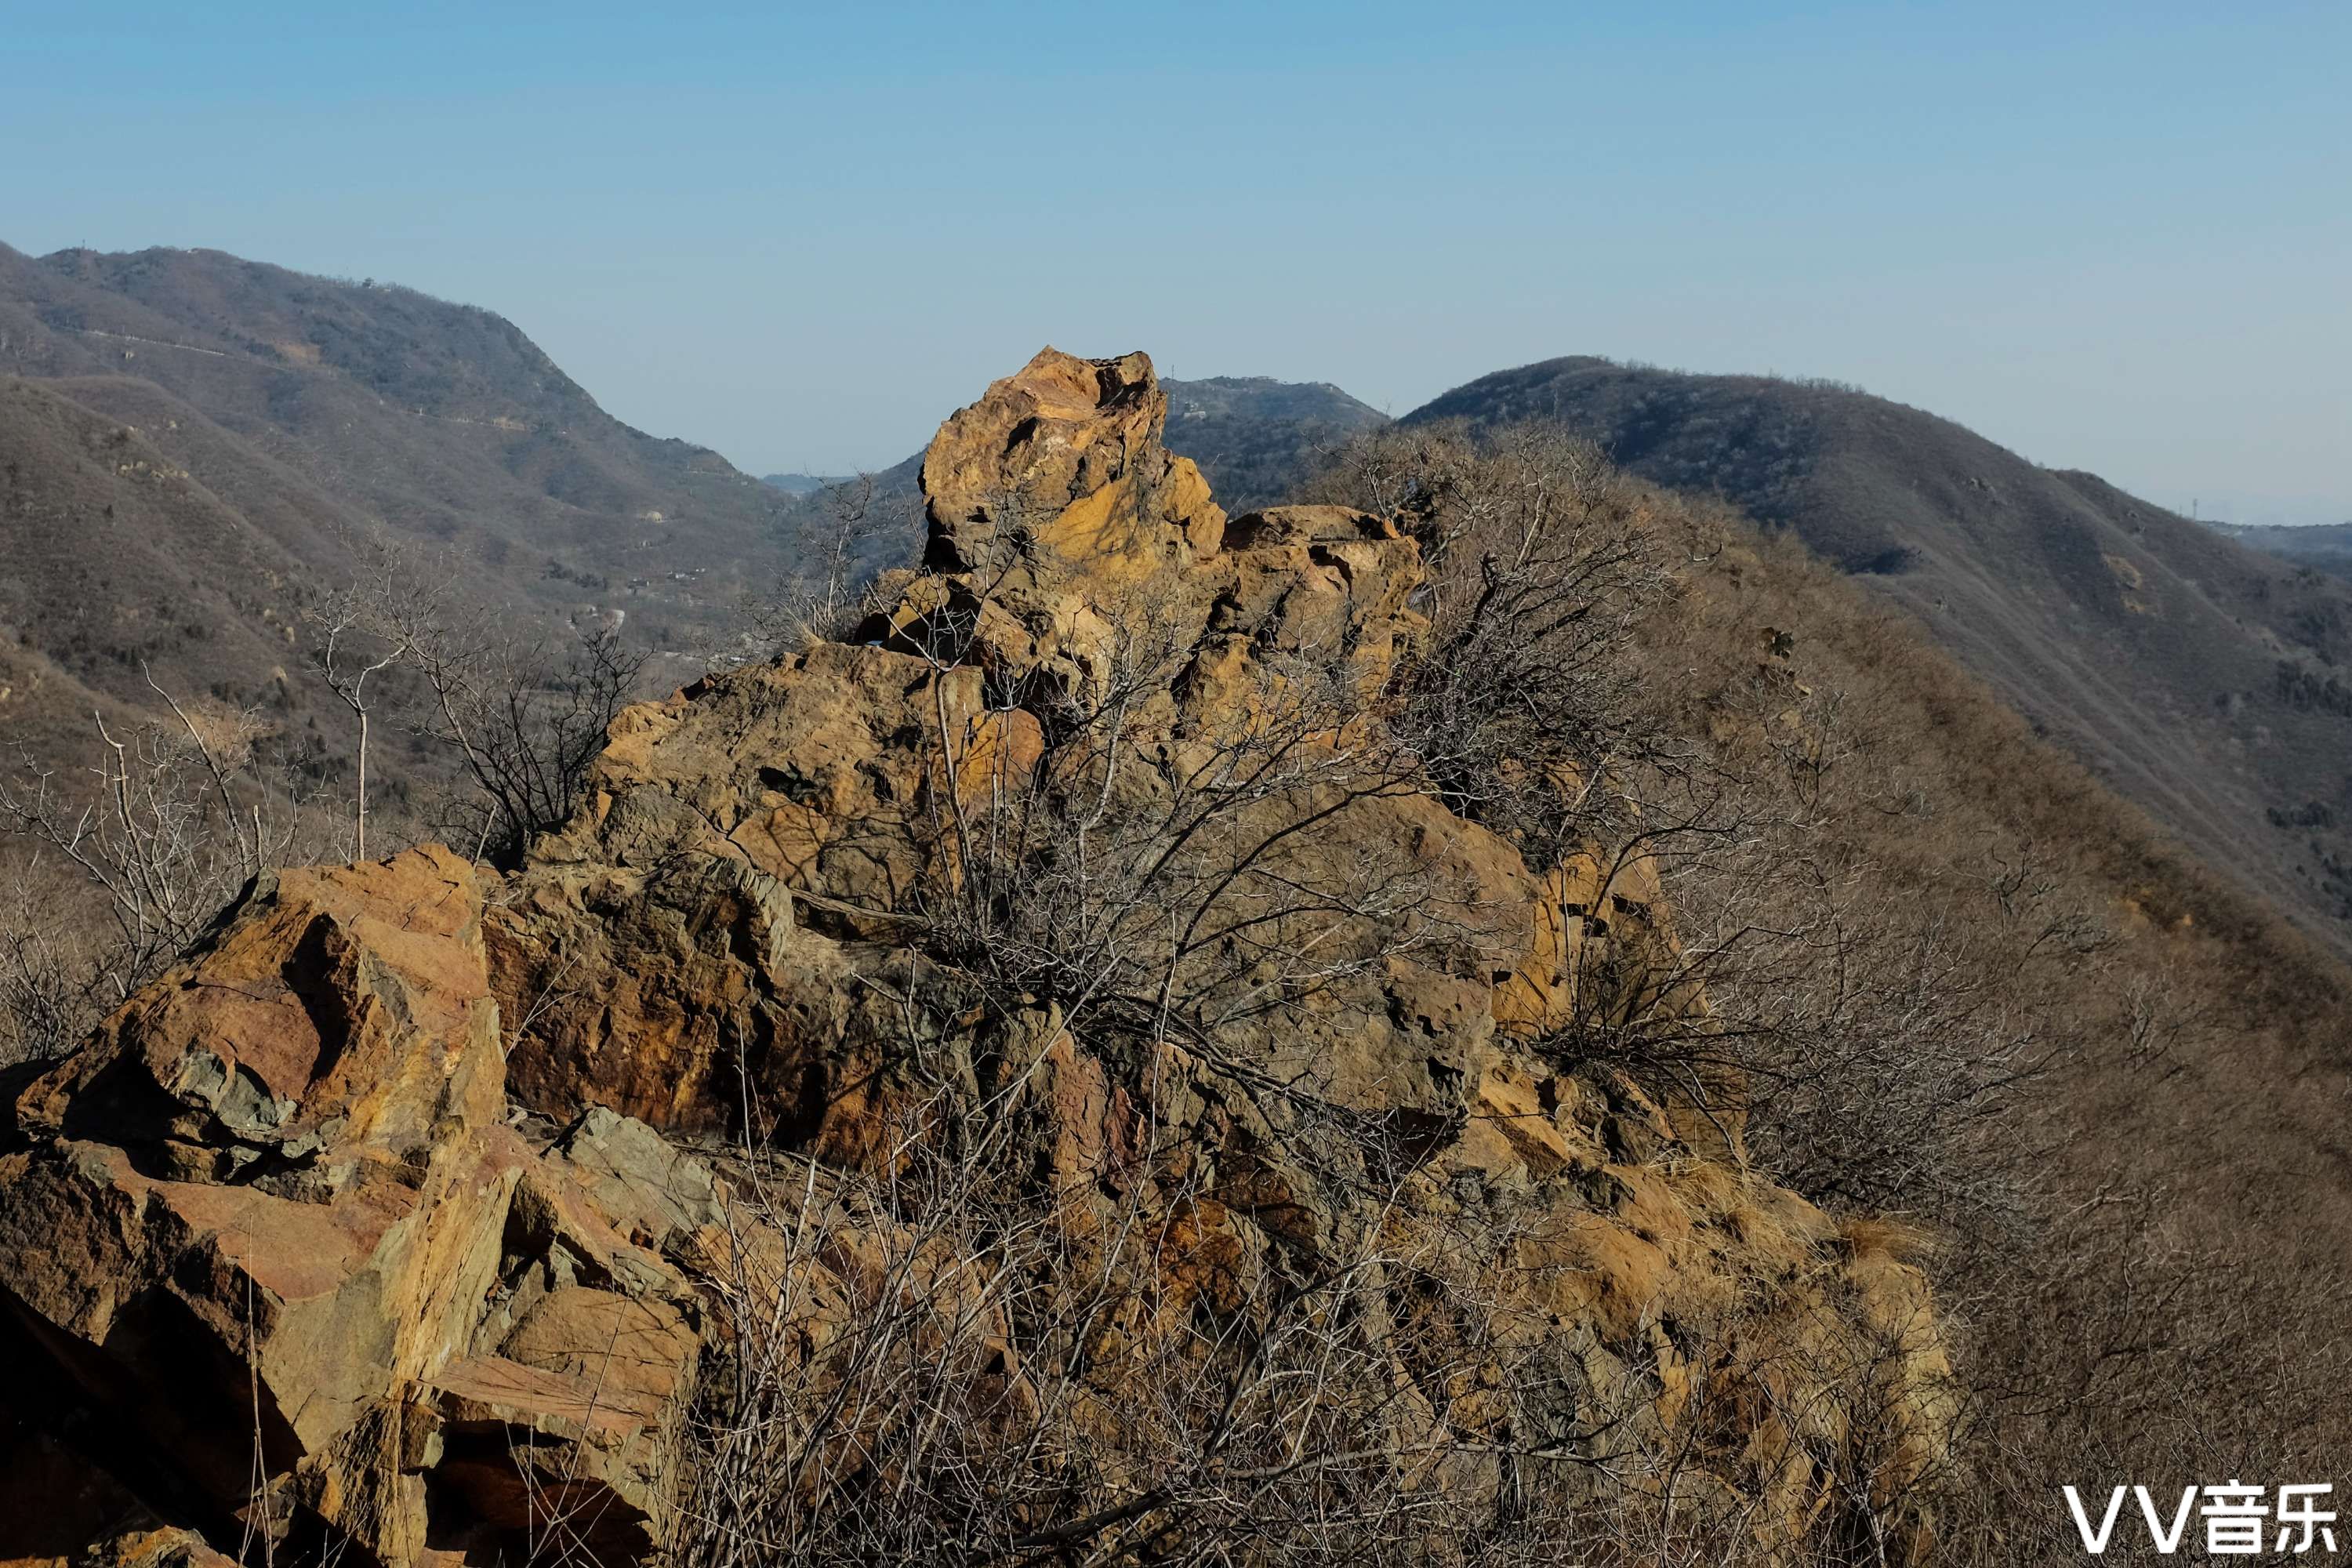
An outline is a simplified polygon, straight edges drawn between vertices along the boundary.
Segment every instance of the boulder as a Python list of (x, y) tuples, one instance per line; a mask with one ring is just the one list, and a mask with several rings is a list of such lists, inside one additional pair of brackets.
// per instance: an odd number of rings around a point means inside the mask
[[(546, 1523), (531, 1510), (595, 1486), (619, 1500), (597, 1516), (648, 1546), (661, 1468), (641, 1455), (671, 1443), (696, 1362), (690, 1289), (661, 1256), (653, 1191), (626, 1194), (625, 1130), (607, 1121), (542, 1153), (509, 1127), (501, 1032), (483, 956), (483, 876), (450, 851), (434, 846), (373, 866), (290, 871), (260, 880), (199, 949), (117, 1013), (89, 1044), (18, 1093), (13, 1145), (0, 1160), (0, 1294), (19, 1353), (37, 1355), (90, 1462), (173, 1528), (341, 1538), (385, 1562), (412, 1562), (444, 1533), (454, 1465), (478, 1462), (487, 1444), (511, 1472), (514, 1452), (567, 1469), (569, 1489), (467, 1510), (466, 1535), (518, 1538)], [(500, 1402), (452, 1403), (469, 1370), (503, 1355), (524, 1380)], [(654, 1187), (685, 1183), (675, 1155), (658, 1163)], [(591, 1366), (585, 1342), (608, 1329), (609, 1355)]]

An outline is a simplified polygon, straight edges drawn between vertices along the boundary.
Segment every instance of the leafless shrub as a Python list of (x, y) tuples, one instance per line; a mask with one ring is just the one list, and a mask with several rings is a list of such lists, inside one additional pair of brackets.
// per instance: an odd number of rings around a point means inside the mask
[(57, 1054), (159, 972), (201, 934), (248, 880), (286, 861), (301, 842), (304, 821), (289, 770), (265, 752), (266, 728), (251, 715), (190, 707), (151, 679), (172, 721), (124, 726), (93, 715), (98, 758), (79, 784), (26, 756), (17, 784), (0, 781), (0, 826), (20, 860), (15, 916), (0, 941), (0, 998), (17, 1057)]
[[(1915, 1224), (1966, 1385), (1955, 1427), (1953, 1479), (1937, 1500), (1938, 1553), (1966, 1562), (2031, 1562), (2075, 1548), (2052, 1477), (2324, 1473), (2346, 1430), (2325, 1374), (2344, 1338), (2341, 1205), (2331, 1195), (2333, 1053), (2345, 998), (2295, 940), (2179, 857), (1892, 616), (1868, 608), (1789, 542), (1760, 538), (1727, 514), (1654, 493), (1633, 505), (1675, 568), (1674, 614), (1635, 618), (1619, 647), (1635, 732), (1669, 737), (1666, 748), (1619, 748), (1614, 791), (1639, 811), (1596, 821), (1604, 898), (1581, 1018), (1553, 1047), (1620, 1066), (1740, 1139), (1764, 1167), (1835, 1209), (1891, 1214)], [(1672, 924), (1646, 914), (1647, 864), (1671, 898)], [(1696, 1020), (1678, 1002), (1697, 988), (1711, 1005)]]
[[(698, 1412), (677, 1554), (694, 1565), (899, 1562), (1538, 1564), (1559, 1561), (1868, 1563), (1899, 1558), (1938, 1479), (1883, 1429), (1885, 1378), (1917, 1342), (1853, 1343), (1853, 1364), (1826, 1378), (1800, 1312), (1772, 1333), (1744, 1319), (1657, 1337), (1655, 1359), (1612, 1389), (1594, 1383), (1584, 1346), (1530, 1305), (1513, 1212), (1438, 1214), (1407, 1181), (1365, 1195), (1360, 1220), (1311, 1250), (1274, 1246), (1252, 1216), (1217, 1202), (1186, 1129), (1156, 1121), (1128, 1164), (1041, 1180), (1019, 1073), (1003, 1089), (965, 1100), (949, 1091), (910, 1110), (868, 1166), (849, 1172), (748, 1145), (730, 1168), (736, 1188), (713, 1299), (716, 1354)], [(1794, 1466), (1810, 1479), (1802, 1507), (1767, 1491)], [(1837, 1519), (1834, 1530), (1809, 1531), (1806, 1509)]]
[(609, 626), (576, 629), (558, 655), (543, 640), (507, 630), (474, 637), (405, 620), (400, 635), (431, 696), (430, 716), (416, 721), (418, 729), (456, 750), (476, 790), (469, 810), (477, 826), (457, 822), (454, 837), (493, 864), (517, 864), (532, 838), (568, 821), (583, 803), (591, 768), (605, 746), (610, 725), (635, 694), (646, 656), (624, 645)]
[(910, 497), (879, 494), (874, 475), (863, 474), (824, 489), (804, 502), (793, 539), (797, 558), (791, 571), (771, 591), (744, 603), (736, 628), (722, 646), (705, 651), (713, 667), (802, 650), (814, 642), (846, 638), (856, 622), (873, 608), (868, 591), (874, 572), (867, 555), (875, 542), (916, 531), (914, 521), (904, 514), (919, 504)]
[(733, 1255), (744, 1261), (719, 1296), (727, 1362), (707, 1414), (688, 1562), (718, 1565), (753, 1562), (1183, 1560), (1257, 1547), (1310, 1561), (1314, 1538), (1373, 1521), (1409, 1538), (1434, 1504), (1383, 1485), (1370, 1498), (1365, 1471), (1395, 1466), (1426, 1421), (1354, 1318), (1386, 1260), (1360, 1253), (1313, 1281), (1234, 1275), (1189, 1289), (1160, 1275), (1198, 1194), (1157, 1213), (1132, 1203), (1100, 1215), (1020, 1180), (1010, 1107), (977, 1107), (945, 1136), (933, 1118), (893, 1145), (885, 1173), (861, 1179), (829, 1171), (754, 1172)]
[[(1809, 673), (1807, 605), (1766, 591), (1777, 579), (1743, 560), (1735, 525), (1616, 479), (1574, 443), (1508, 431), (1477, 441), (1440, 430), (1363, 444), (1326, 485), (1417, 532), (1433, 553), (1432, 649), (1426, 729), (1464, 742), (1458, 760), (1432, 744), (1458, 809), (1510, 831), (1536, 858), (1586, 858), (1591, 887), (1574, 1016), (1542, 1045), (1559, 1058), (1613, 1066), (1807, 1195), (1840, 1212), (1893, 1215), (1916, 1225), (1955, 1343), (1970, 1358), (1947, 1473), (1922, 1480), (1948, 1524), (2030, 1559), (2049, 1510), (2027, 1471), (2100, 1450), (2086, 1426), (2051, 1420), (2051, 1388), (2105, 1367), (2112, 1416), (2157, 1430), (2141, 1380), (2181, 1373), (2189, 1387), (2245, 1327), (2223, 1309), (2203, 1321), (2206, 1265), (2169, 1249), (2138, 1250), (2141, 1291), (2094, 1290), (2160, 1199), (2069, 1216), (2053, 1167), (2072, 1131), (2052, 1107), (2051, 1076), (2113, 1071), (2106, 1019), (2074, 999), (2109, 994), (2116, 934), (2074, 866), (1997, 828), (1939, 822), (1940, 782), (1911, 773), (1920, 739), (1867, 683)], [(1521, 597), (1541, 606), (1554, 580), (1568, 584), (1567, 603), (1608, 606), (1569, 620), (1558, 689), (1496, 707), (1489, 691), (1541, 683), (1545, 660), (1509, 646), (1524, 607), (1486, 634), (1458, 609), (1497, 580), (1497, 550), (1465, 541), (1515, 533), (1495, 522), (1496, 493), (1516, 499), (1503, 512), (1563, 539), (1532, 552)], [(2144, 982), (2124, 985), (2122, 1057), (2160, 1065), (2196, 1016)], [(2022, 1331), (2041, 1311), (2062, 1313), (2074, 1337)], [(1517, 767), (1528, 756), (1548, 761), (1549, 777)], [(1867, 1559), (1867, 1529), (1847, 1545)]]
[[(934, 680), (934, 749), (940, 773), (929, 828), (951, 868), (925, 910), (934, 952), (999, 996), (1042, 999), (1062, 1008), (1074, 1026), (1116, 1026), (1158, 1041), (1180, 1032), (1207, 1050), (1221, 1028), (1376, 966), (1387, 957), (1461, 935), (1444, 897), (1395, 845), (1354, 842), (1338, 857), (1328, 847), (1360, 807), (1424, 789), (1412, 758), (1370, 715), (1370, 697), (1341, 648), (1260, 648), (1216, 699), (1181, 721), (1172, 709), (1213, 635), (1162, 585), (1145, 584), (1102, 611), (1103, 637), (1011, 685), (989, 676), (976, 711), (953, 711), (949, 681)], [(984, 574), (947, 599), (893, 637), (944, 674), (971, 657), (990, 605)]]
[[(472, 787), (432, 825), (444, 837), (499, 865), (513, 865), (532, 837), (568, 820), (580, 805), (589, 772), (619, 710), (634, 698), (647, 658), (603, 622), (571, 628), (568, 636), (551, 639), (545, 627), (484, 607), (464, 591), (462, 562), (425, 555), (381, 536), (367, 542), (364, 572), (319, 618), (326, 632), (319, 657), (330, 684), (358, 716), (360, 726), (359, 819), (364, 826), (366, 753), (371, 711), (383, 702), (415, 731), (450, 748)], [(411, 682), (371, 698), (366, 681), (396, 667)]]
[[(1339, 679), (1320, 659), (1267, 660), (1253, 666), (1237, 723), (1202, 727), (1167, 750), (1147, 746), (1132, 724), (1141, 685), (1123, 647), (1104, 680), (1052, 703), (1045, 718), (1051, 744), (1034, 768), (1015, 771), (999, 747), (982, 798), (957, 807), (946, 826), (961, 874), (933, 921), (947, 952), (1007, 994), (1032, 994), (1060, 1003), (1076, 1021), (1111, 1014), (1154, 1038), (1178, 1025), (1200, 1035), (1322, 988), (1438, 936), (1444, 920), (1438, 891), (1391, 846), (1362, 845), (1363, 853), (1332, 857), (1326, 847), (1355, 807), (1412, 788), (1374, 731), (1347, 726)], [(973, 780), (959, 779), (947, 794), (955, 800), (982, 793)]]
[[(2014, 984), (2022, 964), (2063, 981), (2098, 951), (2101, 926), (2038, 863), (2024, 859), (1969, 877), (1956, 858), (1951, 898), (1909, 898), (1886, 881), (1871, 858), (1874, 825), (1913, 809), (1879, 758), (1888, 738), (1841, 689), (1806, 686), (1790, 670), (1799, 633), (1769, 623), (1744, 647), (1734, 633), (1697, 646), (1675, 632), (1688, 617), (1696, 574), (1727, 548), (1723, 527), (1614, 472), (1596, 449), (1553, 428), (1523, 426), (1478, 435), (1449, 427), (1393, 429), (1357, 441), (1322, 481), (1320, 493), (1382, 512), (1423, 542), (1430, 580), (1417, 603), (1432, 622), (1425, 652), (1402, 676), (1393, 719), (1452, 807), (1511, 837), (1536, 867), (1586, 864), (1596, 902), (1586, 910), (1575, 1016), (1545, 1044), (1561, 1058), (1614, 1064), (1822, 1203), (2013, 1237), (2029, 1205), (2031, 1158), (1986, 1157), (2009, 1131), (2006, 1110), (2062, 1046)], [(1652, 891), (1662, 881), (1675, 911), (1669, 922)]]
[(1630, 755), (1655, 752), (1662, 737), (1643, 728), (1627, 689), (1634, 668), (1625, 654), (1632, 626), (1662, 605), (1672, 589), (1664, 542), (1635, 507), (1637, 492), (1589, 444), (1549, 427), (1523, 426), (1478, 439), (1458, 426), (1390, 428), (1343, 447), (1324, 492), (1391, 519), (1420, 542), (1427, 575), (1414, 604), (1430, 619), (1426, 647), (1407, 666), (1389, 722), (1450, 808), (1513, 839), (1535, 865), (1558, 864), (1612, 812), (1612, 770)]

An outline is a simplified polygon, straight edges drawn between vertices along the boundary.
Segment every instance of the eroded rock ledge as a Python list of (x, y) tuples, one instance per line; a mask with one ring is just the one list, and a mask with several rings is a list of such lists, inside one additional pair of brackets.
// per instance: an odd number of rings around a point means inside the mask
[[(68, 1058), (16, 1089), (0, 1179), (0, 1297), (19, 1384), (0, 1558), (66, 1562), (216, 1562), (263, 1537), (383, 1563), (520, 1561), (557, 1520), (596, 1561), (651, 1560), (674, 1529), (698, 1387), (729, 1333), (714, 1296), (759, 1275), (760, 1224), (742, 1205), (748, 1148), (804, 1158), (829, 1181), (887, 1169), (943, 1091), (1010, 1119), (1055, 1224), (1081, 1237), (1139, 1216), (1155, 1230), (1153, 1312), (1123, 1331), (1135, 1345), (1193, 1310), (1239, 1310), (1250, 1279), (1300, 1276), (1399, 1229), (1435, 1253), (1488, 1237), (1498, 1366), (1542, 1366), (1566, 1394), (1560, 1428), (1599, 1460), (1677, 1441), (1748, 1531), (1792, 1543), (1822, 1525), (1833, 1471), (1860, 1468), (1895, 1492), (1941, 1450), (1948, 1372), (1923, 1279), (1867, 1226), (1844, 1226), (1746, 1169), (1731, 1131), (1686, 1126), (1622, 1078), (1538, 1048), (1560, 1021), (1672, 954), (1667, 911), (1640, 866), (1603, 885), (1598, 855), (1545, 867), (1413, 788), (1373, 793), (1330, 817), (1303, 846), (1323, 864), (1401, 858), (1456, 910), (1445, 942), (1404, 943), (1281, 1006), (1226, 1010), (1192, 1038), (1096, 1037), (1048, 998), (991, 998), (924, 953), (925, 934), (971, 856), (941, 823), (991, 809), (1055, 752), (1066, 702), (1131, 666), (1141, 621), (1168, 671), (1121, 719), (1163, 773), (1248, 728), (1312, 665), (1339, 686), (1375, 692), (1417, 634), (1418, 547), (1384, 521), (1329, 507), (1224, 517), (1192, 465), (1160, 446), (1165, 403), (1144, 355), (1087, 362), (1048, 350), (945, 424), (925, 459), (929, 569), (886, 578), (884, 609), (856, 634), (629, 710), (614, 724), (590, 807), (504, 879), (431, 847), (373, 866), (289, 870), (256, 886), (207, 942)], [(807, 1311), (841, 1322), (856, 1313), (860, 1257), (884, 1243), (843, 1204)], [(1377, 1151), (1301, 1155), (1300, 1097), (1387, 1140)], [(1411, 1419), (1460, 1430), (1482, 1405), (1428, 1397)], [(1465, 1460), (1434, 1485), (1494, 1489), (1498, 1470)], [(1264, 1104), (1235, 1083), (1286, 1086)]]

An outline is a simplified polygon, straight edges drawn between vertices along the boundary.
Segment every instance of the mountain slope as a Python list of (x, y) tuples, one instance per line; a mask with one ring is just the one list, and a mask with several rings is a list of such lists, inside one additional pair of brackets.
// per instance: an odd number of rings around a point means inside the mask
[(20, 643), (86, 687), (136, 702), (145, 690), (142, 663), (169, 673), (179, 689), (252, 702), (291, 659), (306, 546), (320, 570), (332, 569), (334, 558), (321, 555), (332, 539), (296, 498), (256, 510), (265, 524), (230, 506), (172, 458), (130, 427), (37, 383), (0, 380), (0, 546), (10, 566), (0, 577), (0, 617)]
[[(70, 250), (35, 259), (0, 246), (0, 371), (48, 380), (78, 378), (72, 395), (130, 423), (144, 409), (150, 438), (223, 494), (252, 488), (241, 474), (257, 453), (353, 516), (380, 520), (397, 532), (457, 544), (523, 588), (544, 578), (605, 595), (635, 576), (667, 612), (689, 615), (714, 595), (664, 584), (765, 574), (772, 550), (773, 494), (706, 448), (651, 437), (614, 420), (510, 322), (484, 310), (446, 303), (402, 288), (318, 279), (210, 251), (152, 250), (124, 256)], [(128, 379), (155, 386), (243, 444), (199, 452)]]
[(2352, 695), (2334, 672), (2352, 653), (2352, 589), (2259, 554), (2086, 474), (2044, 470), (1948, 421), (1837, 384), (1669, 373), (1569, 357), (1495, 374), (1457, 388), (1405, 417), (1412, 421), (1553, 419), (1599, 441), (1619, 463), (1658, 483), (1721, 494), (1769, 527), (1792, 530), (1813, 551), (1920, 618), (1969, 668), (2211, 861), (2315, 923), (2341, 949), (2352, 939), (2352, 847), (2336, 826), (2352, 816), (2345, 759), (2352, 740)]
[(350, 718), (304, 671), (316, 633), (301, 625), (306, 609), (352, 582), (376, 531), (451, 557), (450, 592), (557, 640), (567, 623), (593, 618), (661, 653), (649, 679), (671, 684), (700, 671), (698, 647), (737, 615), (746, 584), (773, 580), (782, 558), (774, 521), (787, 500), (702, 447), (649, 437), (614, 419), (509, 321), (397, 288), (322, 279), (205, 250), (27, 257), (0, 245), (0, 620), (12, 647), (0, 685), (0, 745), (70, 773), (91, 751), (91, 708), (159, 709), (147, 671), (176, 696), (257, 710), (292, 744), (331, 760)]

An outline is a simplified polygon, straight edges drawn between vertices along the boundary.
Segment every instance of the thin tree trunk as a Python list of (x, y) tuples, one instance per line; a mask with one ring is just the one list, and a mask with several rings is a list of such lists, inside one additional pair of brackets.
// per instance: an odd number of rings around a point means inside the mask
[(362, 863), (367, 859), (365, 842), (367, 762), (369, 733), (368, 715), (362, 709), (360, 712), (360, 735), (357, 757), (357, 783), (355, 821), (356, 862)]

